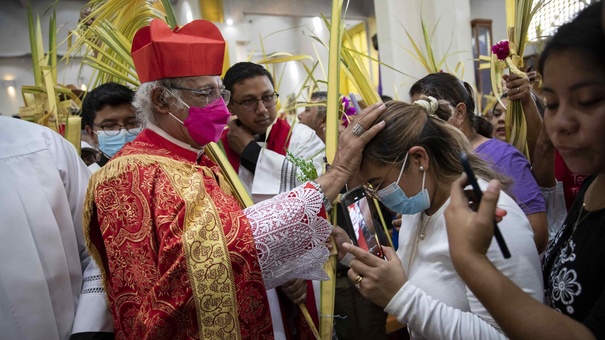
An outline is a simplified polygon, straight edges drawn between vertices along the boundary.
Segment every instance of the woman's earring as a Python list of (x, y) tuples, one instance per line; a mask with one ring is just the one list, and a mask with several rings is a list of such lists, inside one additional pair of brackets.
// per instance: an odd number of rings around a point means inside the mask
[(422, 166), (420, 166), (419, 169), (420, 171), (424, 171), (424, 167)]

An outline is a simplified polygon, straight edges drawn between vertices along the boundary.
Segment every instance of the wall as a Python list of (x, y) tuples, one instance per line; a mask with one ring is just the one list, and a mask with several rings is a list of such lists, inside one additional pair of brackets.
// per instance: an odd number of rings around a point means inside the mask
[[(258, 61), (262, 57), (261, 38), (268, 55), (274, 52), (284, 52), (309, 55), (316, 61), (318, 57), (324, 60), (324, 67), (327, 73), (327, 49), (315, 42), (317, 53), (313, 47), (313, 39), (303, 33), (316, 35), (327, 44), (329, 33), (321, 21), (318, 31), (315, 27), (312, 12), (316, 15), (323, 11), (329, 15), (330, 1), (297, 1), (275, 2), (264, 0), (255, 2), (256, 7), (246, 2), (225, 1), (225, 7), (235, 9), (242, 15), (232, 26), (217, 23), (229, 45), (231, 63), (247, 60)], [(27, 19), (27, 9), (22, 7), (18, 0), (11, 0), (0, 8), (0, 22), (7, 22), (0, 31), (0, 114), (9, 115), (16, 114), (23, 103), (20, 92), (21, 85), (34, 85), (32, 72)], [(303, 66), (295, 61), (284, 65), (278, 65), (275, 70), (279, 83), (279, 88), (283, 98), (288, 94), (300, 88), (306, 74)], [(62, 0), (56, 6), (59, 43), (66, 39), (69, 29), (75, 26), (79, 17), (80, 8), (85, 5), (86, 1), (68, 1)], [(80, 68), (78, 59), (74, 59), (69, 67), (60, 62), (58, 70), (58, 83), (74, 85), (89, 84), (93, 71), (87, 67)], [(173, 7), (178, 22), (183, 25), (193, 19), (199, 19), (201, 15), (198, 0), (181, 0)], [(49, 15), (42, 15), (55, 0), (35, 0), (33, 6), (34, 12), (40, 13), (45, 46), (47, 46), (47, 36)], [(290, 8), (290, 13), (296, 13), (296, 16), (263, 15), (249, 14), (252, 9), (278, 13), (286, 3)], [(362, 17), (361, 11), (372, 12), (364, 9), (363, 2), (371, 5), (371, 1), (362, 1), (349, 8), (348, 17)], [(1, 80), (14, 80), (17, 89), (11, 97), (5, 87), (14, 83), (2, 83)], [(314, 74), (317, 79), (325, 79), (324, 73), (319, 66)], [(67, 48), (65, 43), (58, 48), (59, 54), (64, 54)], [(346, 20), (351, 27), (361, 20)], [(309, 2), (322, 3), (318, 6), (312, 6)], [(310, 67), (313, 62), (304, 62)]]
[[(2, 6), (0, 10), (0, 20), (3, 24), (0, 30), (0, 114), (7, 115), (17, 114), (19, 107), (23, 105), (20, 89), (22, 85), (34, 85), (29, 39), (27, 15), (27, 9), (21, 6), (20, 1), (14, 0), (3, 0)], [(59, 1), (55, 7), (57, 19), (57, 38), (58, 44), (65, 41), (69, 30), (77, 24), (81, 7), (85, 5), (86, 1)], [(59, 83), (64, 85), (71, 84), (78, 86), (89, 83), (93, 71), (85, 66), (81, 68), (80, 59), (75, 58), (69, 66), (59, 62), (57, 73), (57, 79)], [(51, 12), (45, 13), (55, 1), (49, 0), (31, 1), (35, 21), (37, 13), (39, 17), (43, 40), (44, 50), (48, 52), (48, 24)], [(60, 58), (67, 51), (67, 43), (59, 44), (57, 51)], [(16, 90), (13, 95), (7, 89), (7, 85), (16, 85)]]
[(496, 42), (507, 38), (505, 0), (470, 0), (471, 15), (471, 19), (492, 19), (492, 33), (493, 41)]
[[(378, 33), (382, 61), (409, 75), (402, 75), (381, 66), (383, 93), (407, 100), (407, 90), (415, 80), (425, 75), (427, 71), (403, 48), (412, 49), (402, 28), (402, 22), (417, 42), (421, 40), (420, 19), (421, 10), (428, 26), (432, 28), (439, 21), (434, 39), (435, 50), (441, 54), (448, 50), (458, 53), (448, 58), (447, 65), (452, 70), (460, 60), (465, 64), (464, 80), (472, 81), (473, 75), (470, 41), (470, 18), (488, 17), (489, 13), (502, 13), (493, 18), (494, 40), (502, 39), (498, 32), (498, 19), (504, 24), (504, 0), (425, 0), (421, 1), (383, 0), (355, 0), (350, 3), (348, 15), (350, 27), (359, 22), (369, 22), (369, 31)], [(248, 1), (224, 0), (225, 17), (234, 19), (234, 25), (218, 24), (228, 42), (231, 63), (249, 59), (256, 62), (262, 56), (260, 42), (262, 38), (267, 53), (278, 51), (309, 55), (324, 60), (323, 66), (327, 73), (327, 50), (316, 42), (317, 54), (313, 47), (312, 39), (304, 34), (313, 32), (328, 44), (328, 31), (322, 26), (322, 32), (314, 31), (313, 18), (321, 13), (330, 14), (331, 0), (262, 0)], [(33, 84), (29, 55), (29, 39), (27, 29), (27, 10), (21, 6), (18, 0), (4, 0), (0, 13), (0, 22), (4, 23), (0, 31), (0, 81), (15, 79), (17, 87)], [(60, 42), (66, 37), (68, 29), (76, 24), (80, 9), (87, 1), (62, 0), (57, 3), (57, 12)], [(285, 72), (279, 67), (276, 74), (284, 74), (279, 87), (284, 96), (298, 87), (306, 73), (299, 63), (290, 62)], [(89, 83), (91, 70), (70, 66), (59, 69), (59, 83), (79, 85)], [(199, 0), (179, 0), (173, 9), (181, 24), (200, 17)], [(4, 84), (0, 82), (0, 114), (14, 114), (22, 104), (18, 89), (16, 98), (9, 98)], [(42, 15), (55, 0), (34, 0), (34, 10)], [(48, 26), (48, 14), (41, 17), (43, 32)], [(324, 73), (319, 67), (315, 73), (316, 78), (325, 79)], [(65, 47), (60, 47), (58, 53), (65, 53)], [(287, 12), (288, 16), (276, 15)]]
[(181, 26), (193, 20), (201, 18), (201, 14), (199, 5), (199, 1), (195, 0), (180, 0), (175, 6), (173, 3), (173, 11), (178, 22)]
[[(246, 15), (256, 15), (260, 14), (265, 15), (292, 16), (309, 17), (320, 16), (320, 13), (328, 17), (331, 15), (331, 9), (332, 1), (328, 0), (255, 0), (251, 1), (233, 0), (223, 0), (226, 16), (231, 12), (231, 17), (235, 22), (242, 21)], [(374, 1), (384, 1), (382, 0), (350, 0), (347, 12), (347, 18), (352, 19), (362, 19), (374, 16)], [(348, 0), (344, 0), (345, 6)]]
[(409, 100), (408, 91), (411, 86), (416, 80), (425, 76), (429, 73), (422, 65), (409, 51), (413, 51), (413, 47), (406, 35), (406, 30), (418, 45), (423, 46), (421, 20), (423, 20), (430, 31), (434, 30), (432, 47), (437, 59), (449, 53), (450, 55), (442, 67), (443, 71), (449, 71), (453, 73), (459, 61), (464, 64), (464, 70), (463, 79), (472, 84), (474, 83), (474, 73), (471, 46), (470, 6), (468, 0), (428, 0), (420, 1), (378, 0), (375, 3), (376, 22), (378, 33), (378, 42), (381, 61), (401, 72), (396, 72), (385, 66), (381, 66), (381, 72), (383, 93), (402, 100)]
[[(250, 61), (257, 62), (267, 55), (277, 52), (284, 52), (296, 55), (306, 55), (311, 57), (314, 61), (304, 60), (309, 70), (317, 59), (322, 60), (323, 68), (319, 65), (314, 72), (314, 77), (318, 80), (327, 80), (327, 66), (328, 52), (326, 47), (314, 40), (311, 35), (315, 36), (325, 43), (329, 45), (329, 32), (321, 20), (310, 17), (302, 17), (254, 15), (247, 15), (241, 20), (244, 22), (230, 26), (225, 24), (219, 25), (229, 46), (231, 64), (241, 61)], [(301, 62), (292, 61), (271, 66), (275, 78), (276, 86), (284, 99), (286, 95), (298, 91), (303, 84), (307, 73)], [(363, 21), (355, 20), (346, 20), (347, 27), (351, 27)]]

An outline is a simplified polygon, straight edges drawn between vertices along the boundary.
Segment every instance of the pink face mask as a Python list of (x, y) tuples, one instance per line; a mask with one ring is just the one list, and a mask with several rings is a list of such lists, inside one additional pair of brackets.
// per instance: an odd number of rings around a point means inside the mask
[(169, 113), (171, 116), (180, 122), (186, 127), (189, 134), (195, 142), (202, 146), (203, 146), (211, 142), (217, 142), (221, 136), (222, 132), (228, 121), (230, 114), (222, 97), (220, 97), (202, 108), (200, 107), (190, 106), (183, 102), (184, 105), (188, 107), (188, 111), (189, 115), (184, 122), (177, 118), (171, 113)]

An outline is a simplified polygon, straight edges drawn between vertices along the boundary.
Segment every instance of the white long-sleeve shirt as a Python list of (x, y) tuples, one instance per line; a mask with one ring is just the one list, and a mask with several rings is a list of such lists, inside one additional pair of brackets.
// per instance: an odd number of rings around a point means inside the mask
[[(408, 276), (409, 280), (392, 299), (387, 306), (385, 311), (396, 316), (399, 322), (407, 324), (411, 339), (489, 339), (506, 338), (495, 321), (458, 275), (455, 270), (451, 261), (445, 221), (443, 213), (449, 202), (449, 198), (438, 211), (430, 217), (424, 213), (413, 215), (403, 216), (399, 237), (399, 248), (397, 253)], [(493, 240), (486, 254), (494, 266), (521, 288), (537, 300), (543, 301), (543, 285), (540, 263), (531, 228), (525, 215), (515, 202), (502, 191), (497, 205), (509, 212), (498, 225), (511, 253), (510, 259), (504, 259), (496, 241)], [(486, 190), (487, 182), (479, 180), (482, 190)]]
[(42, 126), (8, 117), (0, 117), (0, 259), (0, 339), (68, 339), (72, 333), (101, 331), (113, 332), (113, 323), (107, 304), (107, 299), (102, 288), (100, 272), (86, 250), (82, 234), (82, 210), (90, 172), (77, 154), (75, 148), (58, 134)]

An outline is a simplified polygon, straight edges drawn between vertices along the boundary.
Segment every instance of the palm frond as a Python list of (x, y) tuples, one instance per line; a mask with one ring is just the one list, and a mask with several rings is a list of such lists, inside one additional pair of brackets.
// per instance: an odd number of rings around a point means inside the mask
[(313, 61), (312, 57), (308, 55), (294, 55), (290, 53), (282, 52), (277, 52), (256, 62), (262, 64), (274, 64), (287, 62), (292, 61), (310, 60)]
[(378, 59), (367, 54), (350, 48), (345, 48), (352, 54), (357, 55), (362, 58), (366, 58), (372, 61), (379, 63), (379, 64), (388, 68), (395, 72), (399, 73), (399, 74), (413, 78), (415, 78), (415, 77), (393, 67), (383, 62)]
[[(342, 16), (343, 0), (332, 0), (331, 22), (328, 22), (326, 18), (322, 15), (325, 24), (329, 30), (328, 74), (327, 105), (326, 126), (326, 157), (329, 164), (335, 157), (338, 138), (338, 118), (336, 114), (331, 114), (338, 112), (340, 104), (340, 93), (339, 95), (340, 81), (339, 77), (340, 69), (340, 54), (342, 39), (343, 25), (341, 21)], [(331, 279), (321, 283), (320, 329), (320, 335), (323, 340), (332, 339), (333, 325), (336, 261), (336, 256), (332, 253), (324, 268)], [(335, 222), (336, 214), (332, 214)]]
[(54, 83), (58, 82), (57, 81), (57, 68), (56, 70), (57, 62), (57, 53), (56, 48), (54, 48), (57, 44), (56, 18), (56, 13), (54, 8), (49, 22), (49, 58), (48, 65), (50, 66), (52, 78)]
[[(449, 67), (447, 64), (447, 59), (451, 56), (462, 52), (463, 51), (451, 52), (450, 51), (452, 45), (451, 41), (447, 49), (440, 58), (437, 58), (433, 46), (433, 39), (441, 18), (439, 18), (430, 32), (425, 20), (421, 18), (421, 22), (422, 40), (423, 46), (420, 46), (401, 22), (399, 22), (407, 36), (409, 44), (412, 46), (412, 50), (406, 48), (403, 44), (399, 44), (405, 51), (422, 65), (428, 73), (436, 73), (442, 71), (444, 66), (449, 72)], [(458, 65), (455, 70), (463, 70)], [(460, 79), (462, 77), (460, 74), (456, 73)]]
[(164, 20), (172, 27), (176, 27), (176, 20), (167, 0), (158, 1), (150, 0), (132, 0), (128, 1), (114, 0), (90, 0), (87, 5), (91, 8), (90, 14), (79, 23), (76, 28), (70, 35), (69, 39), (73, 40), (64, 59), (69, 63), (71, 55), (82, 55), (84, 63), (94, 68), (97, 74), (92, 87), (104, 82), (113, 81), (124, 84), (139, 85), (130, 54), (131, 43), (136, 32), (141, 28), (149, 24), (152, 19), (157, 18)]
[[(36, 86), (40, 86), (42, 83), (42, 74), (40, 68), (40, 62), (39, 41), (41, 38), (36, 35), (36, 22), (34, 22), (32, 8), (31, 10), (31, 3), (28, 7), (28, 21), (29, 31), (30, 45), (32, 58), (34, 78), (34, 82)], [(37, 22), (39, 23), (39, 18)]]
[[(523, 65), (523, 55), (525, 47), (527, 43), (529, 26), (533, 17), (538, 10), (544, 5), (547, 0), (539, 0), (535, 2), (532, 0), (517, 0), (511, 3), (513, 6), (513, 23), (508, 29), (508, 37), (510, 49), (510, 68), (514, 69), (522, 69)], [(506, 134), (506, 139), (529, 159), (529, 153), (527, 147), (527, 127), (521, 103), (517, 100), (508, 105), (505, 121), (507, 127)], [(490, 73), (492, 77), (492, 87), (494, 95), (500, 100), (503, 90), (500, 85), (500, 80), (503, 68), (501, 60), (500, 62), (492, 54), (492, 60)]]

